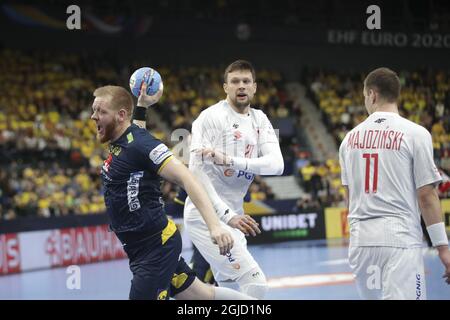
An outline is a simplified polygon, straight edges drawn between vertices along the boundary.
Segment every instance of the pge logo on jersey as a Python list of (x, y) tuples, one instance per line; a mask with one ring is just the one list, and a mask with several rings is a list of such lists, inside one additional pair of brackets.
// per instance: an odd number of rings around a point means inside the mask
[[(255, 175), (249, 172), (246, 172), (242, 170), (239, 170), (236, 177), (239, 178), (243, 177), (248, 180), (253, 180), (255, 176)], [(235, 175), (236, 171), (233, 169), (226, 169), (224, 172), (224, 176), (229, 177), (231, 177)]]
[(249, 172), (246, 172), (242, 170), (239, 170), (237, 177), (238, 178), (243, 177), (241, 176), (245, 177), (245, 179), (249, 180), (253, 180), (255, 175)]
[(235, 170), (231, 169), (227, 169), (224, 171), (224, 175), (227, 177), (230, 177), (234, 175), (235, 174)]

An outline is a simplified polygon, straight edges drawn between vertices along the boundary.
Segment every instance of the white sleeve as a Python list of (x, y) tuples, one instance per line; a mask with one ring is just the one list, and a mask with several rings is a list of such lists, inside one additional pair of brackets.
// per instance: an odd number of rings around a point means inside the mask
[(231, 218), (237, 214), (226, 205), (217, 193), (209, 178), (211, 174), (211, 165), (204, 162), (201, 155), (195, 151), (205, 148), (212, 147), (217, 129), (213, 128), (205, 118), (200, 117), (195, 121), (193, 123), (192, 130), (191, 151), (189, 164), (189, 168), (191, 171), (198, 179), (206, 191), (220, 220), (227, 224)]
[(280, 147), (278, 143), (266, 143), (262, 145), (261, 144), (260, 149), (262, 156), (257, 158), (252, 158), (232, 157), (232, 168), (249, 172), (254, 174), (261, 175), (281, 175), (284, 170), (284, 162)]
[(262, 112), (262, 118), (261, 125), (259, 129), (259, 144), (262, 145), (268, 143), (274, 143), (278, 144), (279, 142), (277, 136), (273, 127), (266, 115)]
[(209, 120), (202, 112), (199, 117), (193, 122), (192, 127), (192, 131), (190, 149), (191, 152), (197, 150), (205, 148), (210, 148), (213, 146), (213, 142), (215, 138), (215, 131), (218, 129), (214, 129)]
[(344, 152), (344, 151), (346, 147), (346, 141), (347, 135), (342, 142), (339, 149), (339, 160), (341, 171), (341, 182), (343, 186), (348, 186), (347, 172), (346, 169), (344, 160), (345, 159)]
[(413, 140), (414, 145), (413, 154), (413, 167), (414, 177), (416, 189), (429, 184), (436, 184), (443, 180), (442, 179), (437, 168), (436, 167), (433, 158), (433, 151), (432, 138), (430, 133), (425, 129), (415, 136)]
[(265, 114), (261, 126), (259, 129), (258, 145), (261, 156), (257, 158), (252, 158), (232, 157), (232, 167), (238, 170), (242, 170), (259, 175), (281, 175), (284, 170), (284, 161), (276, 134), (271, 124), (266, 115)]

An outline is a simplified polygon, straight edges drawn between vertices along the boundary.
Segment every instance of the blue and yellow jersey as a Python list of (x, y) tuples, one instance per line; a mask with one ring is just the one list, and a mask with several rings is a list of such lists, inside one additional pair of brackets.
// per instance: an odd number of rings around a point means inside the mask
[(146, 130), (132, 124), (120, 138), (110, 144), (109, 148), (110, 152), (101, 169), (102, 180), (105, 192), (104, 196), (107, 212), (111, 220), (111, 229), (117, 233), (129, 231), (143, 231), (156, 232), (162, 230), (167, 224), (167, 218), (165, 214), (160, 187), (161, 179), (158, 174), (162, 169), (173, 157), (171, 151), (159, 140), (154, 137)]

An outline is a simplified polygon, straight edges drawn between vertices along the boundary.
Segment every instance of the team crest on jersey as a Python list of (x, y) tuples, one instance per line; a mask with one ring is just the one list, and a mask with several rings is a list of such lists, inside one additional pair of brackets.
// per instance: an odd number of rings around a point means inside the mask
[(172, 155), (172, 153), (165, 144), (161, 144), (156, 147), (149, 153), (149, 157), (153, 162), (156, 165), (158, 165), (162, 163), (167, 157), (167, 156)]
[(235, 140), (240, 140), (238, 139), (242, 138), (242, 133), (239, 131), (237, 130), (233, 133)]
[(120, 146), (116, 146), (110, 145), (109, 149), (110, 153), (114, 154), (115, 156), (119, 156), (120, 152), (121, 152), (121, 148)]

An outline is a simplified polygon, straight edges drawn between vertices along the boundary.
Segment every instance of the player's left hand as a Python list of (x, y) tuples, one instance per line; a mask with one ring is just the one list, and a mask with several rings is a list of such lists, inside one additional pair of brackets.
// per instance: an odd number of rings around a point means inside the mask
[(234, 243), (233, 237), (232, 237), (231, 233), (224, 228), (220, 226), (213, 228), (210, 232), (212, 241), (219, 246), (220, 253), (221, 255), (225, 255), (230, 252), (233, 247)]
[(242, 232), (247, 236), (251, 235), (254, 236), (261, 233), (261, 230), (259, 229), (259, 225), (251, 216), (247, 215), (237, 215), (232, 217), (228, 223), (231, 227), (238, 229)]
[(138, 96), (137, 106), (146, 107), (146, 108), (158, 102), (162, 96), (164, 87), (162, 82), (160, 82), (159, 90), (153, 95), (147, 95), (146, 91), (147, 89), (147, 84), (143, 83), (141, 88), (139, 98)]
[(202, 156), (211, 159), (214, 164), (221, 166), (230, 166), (231, 164), (231, 157), (228, 156), (222, 152), (211, 148), (204, 148), (206, 149), (202, 149)]
[(443, 277), (444, 278), (446, 283), (450, 285), (450, 251), (448, 247), (449, 246), (441, 246), (443, 247), (438, 247), (439, 257), (443, 264), (445, 268), (445, 271)]

